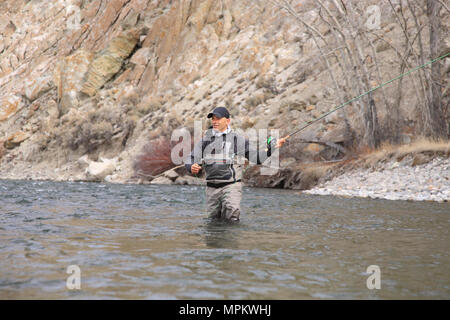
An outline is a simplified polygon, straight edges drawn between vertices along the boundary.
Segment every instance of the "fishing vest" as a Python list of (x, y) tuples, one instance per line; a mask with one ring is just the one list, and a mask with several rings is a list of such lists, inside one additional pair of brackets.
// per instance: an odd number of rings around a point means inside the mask
[(244, 167), (246, 159), (257, 164), (262, 164), (267, 158), (271, 156), (272, 149), (270, 145), (264, 155), (259, 155), (258, 150), (251, 147), (249, 141), (244, 136), (236, 134), (233, 130), (229, 130), (225, 133), (215, 134), (213, 130), (209, 128), (206, 132), (201, 141), (195, 145), (193, 150), (185, 162), (186, 169), (190, 172), (192, 164), (197, 163), (201, 165), (205, 173), (207, 185), (211, 187), (221, 187), (228, 184), (241, 181)]
[(201, 143), (196, 146), (191, 154), (189, 163), (199, 163), (205, 172), (207, 185), (213, 187), (220, 187), (232, 183), (241, 181), (243, 172), (243, 166), (245, 163), (245, 138), (237, 135), (231, 128), (228, 132), (219, 135), (215, 134), (213, 130), (209, 129), (202, 138)]
[(231, 130), (227, 133), (216, 136), (211, 128), (206, 133), (202, 140), (202, 167), (205, 171), (207, 185), (213, 187), (220, 187), (227, 184), (241, 181), (243, 172), (243, 166), (245, 163), (245, 141), (243, 137), (237, 135)]

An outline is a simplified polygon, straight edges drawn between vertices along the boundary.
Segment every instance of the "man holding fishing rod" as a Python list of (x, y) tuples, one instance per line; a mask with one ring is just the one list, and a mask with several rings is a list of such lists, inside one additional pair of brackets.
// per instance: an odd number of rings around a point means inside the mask
[[(246, 157), (249, 161), (256, 152), (249, 147), (249, 141), (233, 132), (229, 126), (231, 120), (228, 110), (223, 107), (218, 107), (208, 114), (208, 118), (212, 118), (213, 128), (207, 131), (201, 142), (197, 144), (185, 163), (186, 169), (193, 174), (198, 174), (201, 170), (205, 169), (207, 184), (207, 207), (212, 217), (224, 218), (230, 221), (239, 221), (241, 192), (242, 161), (234, 165), (235, 157)], [(450, 55), (450, 52), (427, 62), (374, 87), (367, 91), (343, 103), (292, 132), (283, 138), (277, 140), (270, 137), (267, 141), (265, 159), (260, 159), (260, 153), (256, 151), (257, 157), (255, 163), (260, 164), (270, 157), (274, 148), (280, 148), (288, 139), (329, 115), (359, 99), (411, 73), (419, 70)]]
[(258, 164), (262, 164), (265, 160), (271, 156), (274, 148), (280, 148), (285, 142), (289, 136), (279, 139), (268, 138), (267, 146), (264, 146), (265, 152), (261, 153), (257, 150), (251, 147), (249, 140), (242, 136), (237, 134), (230, 127), (231, 119), (228, 110), (224, 107), (217, 107), (206, 116), (212, 120), (212, 128), (208, 129), (200, 142), (194, 146), (194, 149), (185, 161), (185, 166), (188, 171), (195, 175), (204, 170), (207, 182), (206, 193), (207, 210), (211, 218), (225, 219), (230, 222), (238, 222), (240, 219), (240, 204), (242, 193), (242, 175), (245, 158)]

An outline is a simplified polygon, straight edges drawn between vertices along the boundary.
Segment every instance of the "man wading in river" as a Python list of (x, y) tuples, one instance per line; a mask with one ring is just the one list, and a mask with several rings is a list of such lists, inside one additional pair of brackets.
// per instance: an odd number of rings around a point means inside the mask
[(242, 136), (235, 133), (229, 126), (231, 121), (229, 111), (224, 107), (218, 107), (206, 116), (212, 119), (212, 128), (208, 129), (200, 142), (195, 147), (185, 162), (185, 166), (188, 171), (196, 176), (204, 168), (207, 182), (206, 193), (207, 210), (211, 218), (219, 218), (234, 222), (238, 222), (240, 218), (240, 204), (242, 192), (242, 184), (243, 158), (250, 160), (255, 159), (257, 164), (262, 164), (267, 158), (271, 156), (273, 147), (278, 148), (282, 146), (286, 141), (287, 137), (277, 140), (275, 144), (268, 144), (266, 154), (261, 158), (259, 151), (251, 149), (249, 141)]

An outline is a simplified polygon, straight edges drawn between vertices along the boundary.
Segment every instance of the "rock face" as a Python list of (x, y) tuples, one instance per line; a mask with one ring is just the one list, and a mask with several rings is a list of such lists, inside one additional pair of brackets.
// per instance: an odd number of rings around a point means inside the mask
[(21, 131), (20, 131), (18, 132), (17, 132), (8, 137), (4, 143), (4, 147), (7, 149), (12, 149), (18, 146), (24, 141), (30, 137), (25, 133)]
[(82, 87), (81, 92), (93, 97), (101, 87), (115, 75), (119, 72), (122, 67), (124, 59), (128, 58), (138, 42), (139, 38), (139, 31), (136, 30), (123, 32), (110, 41), (107, 48), (99, 53), (90, 64), (88, 70), (85, 81)]
[(70, 108), (75, 108), (79, 107), (80, 103), (79, 101), (85, 78), (94, 56), (91, 52), (81, 49), (69, 56), (62, 58), (55, 69), (53, 81), (57, 89), (57, 97), (59, 104), (60, 115), (66, 114)]
[(13, 96), (6, 96), (1, 98), (0, 103), (1, 103), (0, 110), (0, 121), (3, 121), (9, 118), (13, 115), (24, 106), (23, 99), (20, 97), (16, 95), (11, 95)]
[[(140, 178), (132, 165), (147, 143), (160, 137), (169, 139), (174, 129), (182, 126), (191, 127), (196, 119), (206, 122), (205, 113), (219, 105), (226, 105), (231, 110), (233, 128), (276, 128), (283, 133), (292, 131), (328, 111), (346, 98), (336, 89), (322, 57), (329, 56), (330, 69), (335, 71), (334, 81), (344, 84), (347, 75), (338, 73), (340, 48), (337, 43), (329, 52), (320, 52), (312, 33), (305, 25), (313, 26), (321, 35), (320, 39), (332, 45), (336, 39), (328, 24), (320, 18), (318, 2), (310, 0), (290, 1), (304, 24), (271, 1), (237, 0), (160, 0), (156, 1), (138, 0), (74, 0), (46, 1), (4, 0), (0, 3), (0, 141), (4, 141), (0, 169), (6, 175), (31, 166), (45, 178), (54, 179), (54, 171), (47, 174), (45, 168), (68, 168), (75, 171), (70, 177), (84, 179), (86, 175), (115, 182), (137, 182)], [(309, 128), (302, 133), (304, 139), (330, 141), (345, 146), (350, 145), (361, 133), (361, 106), (354, 105)], [(298, 174), (286, 166), (301, 160), (331, 159), (335, 155), (322, 145), (308, 145), (295, 140), (279, 155), (286, 165), (284, 179), (272, 177), (269, 185), (291, 187), (298, 181)], [(369, 74), (378, 74), (385, 80), (398, 74), (391, 60), (398, 55), (393, 48), (382, 46), (386, 41), (376, 40), (362, 49)], [(402, 28), (397, 25), (389, 4), (379, 4), (384, 13), (382, 26), (373, 32), (394, 46), (402, 47), (404, 43)], [(413, 80), (405, 78), (400, 113), (406, 115), (414, 114), (416, 99)], [(76, 161), (85, 154), (94, 159), (117, 159), (116, 170), (100, 160), (98, 166), (108, 167), (99, 174), (93, 166), (86, 173)], [(194, 178), (178, 174), (177, 178), (165, 176), (171, 183), (198, 183)], [(448, 29), (448, 13), (442, 9), (443, 28)], [(386, 88), (387, 100), (392, 100), (394, 90)], [(416, 12), (420, 22), (426, 18), (425, 12)], [(27, 139), (10, 138), (21, 131)], [(374, 101), (379, 105), (383, 99), (375, 94)], [(330, 14), (338, 13), (329, 1)], [(375, 53), (380, 61), (378, 65), (373, 64)], [(386, 117), (389, 110), (377, 110)]]

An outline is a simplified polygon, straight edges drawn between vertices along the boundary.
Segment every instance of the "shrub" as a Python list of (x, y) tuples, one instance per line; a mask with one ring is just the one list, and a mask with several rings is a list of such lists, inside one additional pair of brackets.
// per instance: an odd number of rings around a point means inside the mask
[(294, 110), (301, 111), (305, 110), (306, 106), (307, 106), (305, 102), (303, 101), (297, 101), (287, 100), (283, 100), (280, 105), (279, 112), (281, 113), (290, 111)]
[(137, 175), (148, 178), (152, 178), (157, 175), (161, 173), (174, 167), (175, 166), (172, 162), (171, 157), (171, 153), (172, 143), (168, 138), (164, 137), (160, 137), (149, 142), (144, 146), (140, 155), (136, 158), (134, 162), (133, 167)]
[(264, 103), (264, 94), (257, 94), (255, 95), (250, 97), (246, 99), (246, 104), (250, 106), (251, 107), (255, 107), (263, 103)]
[(66, 145), (73, 150), (75, 150), (82, 146), (86, 149), (87, 152), (91, 152), (97, 149), (101, 145), (106, 144), (110, 144), (113, 134), (113, 127), (111, 123), (104, 121), (93, 123), (81, 121), (81, 123), (79, 123), (70, 130), (66, 136)]
[(110, 145), (114, 134), (124, 131), (126, 136), (130, 135), (129, 131), (134, 128), (124, 113), (119, 110), (117, 106), (107, 104), (98, 109), (96, 108), (87, 112), (72, 109), (60, 119), (60, 126), (50, 133), (56, 138), (56, 142), (74, 151), (81, 147), (85, 149), (89, 153), (96, 150), (100, 145)]
[(275, 95), (279, 93), (279, 92), (276, 85), (276, 81), (274, 77), (266, 77), (262, 76), (260, 77), (259, 77), (255, 84), (257, 89), (259, 89), (263, 88), (269, 91), (273, 94)]

